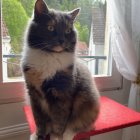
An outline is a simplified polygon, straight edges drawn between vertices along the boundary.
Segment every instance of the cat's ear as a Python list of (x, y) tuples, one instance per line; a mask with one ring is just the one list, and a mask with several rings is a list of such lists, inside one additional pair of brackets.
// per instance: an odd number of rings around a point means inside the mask
[(76, 9), (75, 9), (70, 12), (69, 11), (69, 15), (71, 16), (72, 21), (76, 21), (75, 20), (81, 9), (82, 8), (78, 8)]
[(49, 11), (48, 7), (47, 6), (47, 5), (44, 0), (37, 0), (35, 4), (34, 13), (35, 18), (38, 18), (42, 16), (43, 15), (47, 14)]

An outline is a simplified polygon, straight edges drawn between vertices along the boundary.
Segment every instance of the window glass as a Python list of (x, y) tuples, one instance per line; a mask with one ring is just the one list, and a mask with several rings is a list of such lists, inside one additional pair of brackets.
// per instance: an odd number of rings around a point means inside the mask
[[(55, 9), (67, 11), (81, 6), (81, 11), (75, 23), (75, 26), (78, 31), (77, 53), (79, 57), (83, 62), (83, 63), (87, 65), (93, 75), (110, 75), (111, 67), (109, 62), (112, 62), (111, 59), (109, 44), (109, 35), (106, 10), (106, 2), (98, 0), (45, 0), (49, 7)], [(4, 79), (17, 79), (21, 78), (22, 74), (20, 68), (20, 58), (23, 45), (24, 32), (29, 19), (32, 15), (35, 0), (3, 0), (2, 7), (2, 38), (3, 60), (3, 73)]]

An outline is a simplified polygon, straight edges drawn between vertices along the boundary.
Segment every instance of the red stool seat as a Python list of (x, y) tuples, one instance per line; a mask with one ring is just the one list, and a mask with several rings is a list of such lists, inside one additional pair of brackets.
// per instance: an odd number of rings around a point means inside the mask
[[(74, 140), (79, 140), (83, 138), (87, 138), (94, 135), (103, 133), (119, 129), (131, 126), (140, 124), (140, 113), (134, 111), (112, 100), (106, 97), (101, 97), (100, 102), (101, 100), (101, 108), (99, 116), (95, 124), (95, 130), (91, 130), (87, 132), (83, 132), (78, 134), (74, 137)], [(24, 111), (28, 122), (29, 124), (31, 134), (32, 134), (36, 131), (36, 127), (32, 112), (31, 107), (27, 105), (24, 106)], [(48, 140), (47, 137), (46, 139)]]

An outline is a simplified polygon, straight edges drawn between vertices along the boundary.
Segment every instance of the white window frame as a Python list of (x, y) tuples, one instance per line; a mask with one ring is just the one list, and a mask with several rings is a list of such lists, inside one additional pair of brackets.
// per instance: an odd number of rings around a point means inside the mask
[(25, 89), (24, 82), (4, 82), (3, 77), (3, 70), (2, 66), (3, 64), (2, 59), (3, 61), (2, 46), (2, 25), (1, 20), (2, 22), (1, 18), (2, 20), (2, 11), (1, 9), (2, 3), (0, 0), (0, 104), (15, 102), (17, 102), (24, 101)]
[[(16, 82), (18, 81), (12, 82), (5, 82), (3, 79), (3, 73), (2, 64), (3, 66), (2, 58), (3, 60), (2, 51), (2, 30), (1, 21), (2, 13), (1, 9), (2, 4), (0, 0), (0, 104), (10, 103), (17, 102), (21, 102), (25, 100), (25, 95), (26, 91), (25, 84), (23, 81)], [(112, 65), (112, 76), (99, 76), (95, 77), (95, 80), (100, 91), (113, 90), (122, 88), (122, 77), (118, 71), (113, 60)]]
[(95, 77), (95, 80), (97, 84), (99, 90), (102, 91), (114, 90), (118, 90), (122, 88), (123, 83), (123, 79), (121, 75), (118, 71), (116, 67), (116, 65), (112, 55), (112, 46), (110, 46), (111, 44), (111, 33), (109, 25), (110, 27), (110, 20), (109, 18), (111, 17), (107, 16), (110, 14), (108, 14), (109, 10), (108, 12), (108, 7), (107, 5), (106, 18), (106, 27), (105, 31), (106, 30), (105, 34), (106, 38), (105, 42), (105, 46), (109, 46), (107, 60), (108, 58), (107, 62), (108, 60), (108, 69), (107, 67), (108, 74), (111, 76), (106, 75), (108, 76), (99, 76)]
[(104, 91), (117, 90), (122, 89), (123, 81), (123, 79), (121, 75), (118, 71), (116, 67), (115, 61), (112, 61), (112, 72), (111, 76), (98, 76), (94, 78), (96, 82), (97, 86), (99, 90), (100, 91)]

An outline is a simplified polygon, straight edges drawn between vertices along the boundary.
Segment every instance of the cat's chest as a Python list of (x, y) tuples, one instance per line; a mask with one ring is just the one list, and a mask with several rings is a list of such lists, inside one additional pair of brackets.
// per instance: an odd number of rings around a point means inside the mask
[(55, 75), (57, 71), (61, 71), (66, 69), (68, 67), (73, 64), (74, 60), (74, 57), (72, 53), (65, 53), (67, 52), (61, 53), (46, 53), (38, 50), (30, 49), (26, 52), (26, 55), (25, 55), (23, 60), (26, 65), (27, 65), (36, 71), (40, 73), (40, 79), (50, 79)]

